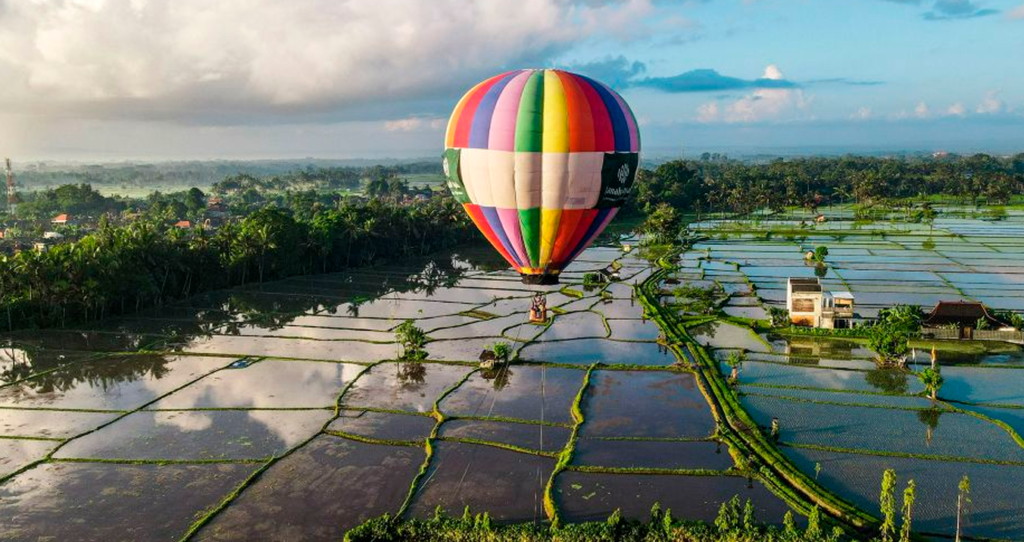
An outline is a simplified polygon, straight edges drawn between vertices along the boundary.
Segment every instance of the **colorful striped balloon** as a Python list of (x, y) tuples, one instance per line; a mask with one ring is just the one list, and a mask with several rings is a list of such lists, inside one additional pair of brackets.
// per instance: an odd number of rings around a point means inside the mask
[(558, 274), (602, 232), (626, 199), (635, 178), (641, 141), (636, 121), (627, 103), (606, 85), (584, 76), (556, 69), (509, 71), (481, 82), (462, 97), (451, 116), (446, 133), (444, 167), (449, 188), (490, 243), (529, 282), (556, 283)]

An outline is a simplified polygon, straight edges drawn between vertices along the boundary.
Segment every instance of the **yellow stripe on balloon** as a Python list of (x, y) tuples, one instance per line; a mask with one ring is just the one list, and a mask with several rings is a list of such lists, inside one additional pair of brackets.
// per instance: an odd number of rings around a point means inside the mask
[(539, 263), (541, 268), (546, 267), (550, 262), (557, 236), (560, 219), (562, 213), (562, 209), (555, 209), (541, 208), (541, 249)]
[(561, 80), (553, 70), (544, 70), (544, 90), (542, 152), (569, 152), (568, 115), (565, 93)]

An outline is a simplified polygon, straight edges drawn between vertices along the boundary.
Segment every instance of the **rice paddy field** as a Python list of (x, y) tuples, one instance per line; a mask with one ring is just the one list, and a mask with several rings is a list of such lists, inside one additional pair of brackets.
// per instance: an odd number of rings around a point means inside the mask
[[(879, 369), (863, 340), (769, 333), (748, 324), (767, 318), (767, 307), (784, 305), (787, 276), (815, 276), (802, 253), (824, 243), (829, 248), (826, 287), (854, 292), (859, 313), (868, 319), (893, 302), (930, 305), (941, 299), (976, 299), (998, 309), (1024, 310), (1024, 216), (994, 222), (968, 218), (939, 219), (934, 224), (856, 223), (839, 208), (832, 222), (801, 227), (799, 215), (760, 220), (705, 221), (690, 226), (705, 239), (680, 255), (671, 276), (683, 285), (719, 285), (728, 297), (713, 316), (686, 316), (693, 350), (666, 347), (666, 332), (648, 318), (633, 288), (651, 277), (658, 265), (621, 246), (638, 242), (628, 235), (589, 249), (565, 272), (560, 286), (526, 286), (485, 248), (471, 248), (421, 261), (369, 268), (353, 273), (310, 276), (210, 293), (132, 316), (66, 329), (0, 334), (0, 540), (341, 540), (348, 529), (378, 515), (429, 518), (438, 508), (459, 516), (467, 506), (501, 523), (603, 520), (615, 511), (643, 520), (656, 502), (679, 518), (713, 520), (720, 504), (736, 496), (751, 500), (761, 521), (776, 523), (798, 503), (742, 466), (744, 459), (724, 440), (692, 353), (701, 350), (719, 362), (722, 379), (729, 375), (728, 354), (745, 354), (733, 393), (763, 432), (776, 417), (781, 428), (777, 445), (786, 459), (825, 489), (874, 514), (883, 469), (894, 468), (902, 485), (911, 478), (919, 484), (915, 528), (931, 536), (949, 536), (955, 522), (956, 485), (964, 474), (973, 480), (973, 503), (964, 518), (970, 539), (1024, 539), (1024, 516), (1017, 497), (1024, 482), (1024, 356), (1015, 345), (939, 346), (946, 382), (936, 402), (926, 398), (915, 374), (929, 358), (923, 345), (909, 371)], [(410, 319), (428, 335), (423, 362), (402, 362), (394, 328)], [(480, 352), (498, 342), (511, 344), (518, 361), (490, 371), (478, 365)], [(530, 300), (537, 291), (546, 293), (552, 319), (542, 325), (528, 323)], [(584, 288), (583, 275), (614, 264), (622, 281)]]
[[(738, 475), (728, 446), (718, 441), (712, 413), (692, 374), (659, 342), (660, 328), (645, 317), (631, 286), (649, 276), (652, 264), (615, 246), (590, 248), (567, 271), (558, 287), (526, 287), (484, 248), (352, 273), (304, 277), (207, 294), (132, 316), (69, 329), (6, 333), (0, 341), (0, 540), (341, 540), (348, 528), (383, 514), (428, 518), (438, 507), (459, 516), (467, 506), (500, 522), (548, 522), (545, 494), (565, 521), (604, 519), (617, 508), (629, 517), (645, 518), (656, 501), (680, 517), (712, 520), (720, 504), (736, 495), (751, 499), (765, 521), (779, 522), (789, 506), (757, 481)], [(393, 328), (409, 319), (429, 334), (426, 361), (401, 362)], [(510, 343), (522, 361), (498, 370), (480, 369), (477, 360), (482, 350), (499, 341)], [(591, 290), (582, 286), (582, 274), (612, 265), (619, 266), (623, 281)], [(528, 324), (529, 303), (537, 288), (545, 290), (553, 318), (545, 325)], [(558, 458), (568, 447), (576, 450), (570, 463), (557, 469)]]
[[(732, 353), (745, 352), (735, 388), (743, 407), (766, 433), (774, 417), (780, 425), (778, 446), (801, 470), (825, 488), (869, 512), (877, 513), (882, 471), (895, 468), (900, 490), (910, 478), (918, 487), (915, 527), (926, 534), (949, 536), (955, 531), (957, 484), (964, 474), (971, 479), (973, 503), (964, 517), (964, 533), (983, 539), (1024, 540), (1024, 510), (1019, 503), (1024, 477), (1024, 355), (1017, 345), (951, 342), (917, 346), (908, 371), (878, 368), (864, 340), (753, 332), (739, 321), (714, 321), (689, 328), (688, 332), (719, 360), (721, 375), (730, 375), (732, 368), (725, 362)], [(828, 270), (822, 280), (825, 289), (849, 291), (856, 296), (856, 312), (867, 319), (894, 303), (922, 305), (926, 312), (939, 300), (978, 300), (992, 309), (1024, 311), (1024, 216), (1014, 212), (999, 222), (969, 218), (940, 218), (931, 225), (899, 222), (859, 223), (837, 208), (836, 218), (824, 224), (801, 223), (807, 216), (779, 216), (757, 221), (705, 221), (691, 227), (707, 237), (682, 256), (678, 278), (693, 283), (720, 283), (731, 296), (723, 308), (727, 315), (757, 319), (768, 306), (785, 307), (787, 277), (815, 277), (815, 266), (804, 262), (804, 252), (826, 245)], [(933, 345), (945, 380), (937, 402), (927, 398), (914, 372), (928, 366)]]

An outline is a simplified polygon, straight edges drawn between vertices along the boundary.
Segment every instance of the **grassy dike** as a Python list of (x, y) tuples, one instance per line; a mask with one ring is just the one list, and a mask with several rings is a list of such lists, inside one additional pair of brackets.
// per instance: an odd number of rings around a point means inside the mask
[(660, 305), (657, 290), (659, 281), (668, 274), (671, 264), (664, 257), (658, 261), (660, 268), (637, 288), (638, 297), (648, 314), (664, 331), (671, 347), (681, 359), (686, 359), (682, 349), (687, 348), (693, 355), (698, 383), (708, 400), (719, 427), (719, 434), (733, 449), (734, 453), (745, 463), (742, 467), (752, 475), (756, 474), (763, 483), (800, 512), (808, 514), (816, 505), (839, 524), (864, 534), (876, 532), (880, 524), (877, 519), (825, 489), (798, 469), (767, 437), (741, 406), (736, 392), (728, 383), (704, 348), (687, 334), (678, 315)]

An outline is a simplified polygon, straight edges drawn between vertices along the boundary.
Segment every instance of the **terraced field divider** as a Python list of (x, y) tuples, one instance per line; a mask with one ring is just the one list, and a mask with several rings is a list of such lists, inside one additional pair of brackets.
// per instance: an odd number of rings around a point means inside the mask
[(556, 464), (544, 488), (543, 501), (545, 512), (550, 521), (553, 529), (557, 529), (561, 524), (557, 504), (554, 499), (554, 482), (559, 473), (566, 469), (571, 461), (574, 453), (579, 431), (585, 420), (581, 405), (584, 394), (589, 386), (592, 373), (599, 363), (594, 363), (588, 367), (581, 386), (573, 400), (570, 411), (574, 423), (568, 440), (562, 451), (558, 456)]
[(678, 356), (683, 356), (683, 349), (687, 347), (694, 356), (697, 382), (709, 403), (721, 437), (733, 448), (734, 456), (740, 458), (750, 470), (759, 463), (758, 476), (764, 484), (806, 516), (816, 505), (840, 523), (864, 533), (877, 532), (879, 520), (827, 490), (803, 473), (769, 441), (739, 403), (735, 390), (726, 382), (715, 361), (711, 359), (704, 348), (687, 334), (678, 315), (660, 304), (656, 290), (658, 284), (673, 268), (667, 259), (676, 255), (670, 254), (658, 260), (659, 268), (637, 287), (637, 294), (649, 317), (662, 328), (669, 340), (669, 346)]
[(373, 368), (384, 362), (380, 361), (366, 366), (342, 388), (335, 401), (334, 414), (321, 426), (320, 430), (301, 442), (278, 455), (273, 456), (251, 474), (219, 503), (196, 520), (179, 540), (179, 542), (186, 542), (192, 539), (203, 527), (209, 523), (221, 512), (225, 509), (246, 489), (258, 480), (261, 475), (278, 462), (299, 450), (318, 437), (328, 433), (327, 428), (340, 416), (342, 399), (346, 393), (354, 384), (357, 380)]
[(442, 401), (467, 381), (473, 375), (477, 373), (480, 369), (475, 369), (468, 372), (464, 377), (442, 392), (440, 396), (433, 402), (431, 415), (436, 421), (428, 437), (424, 439), (425, 458), (411, 483), (405, 499), (393, 517), (394, 521), (399, 521), (410, 505), (419, 487), (421, 480), (425, 477), (434, 454), (434, 443), (439, 439), (438, 435), (441, 425), (447, 420), (439, 406)]

